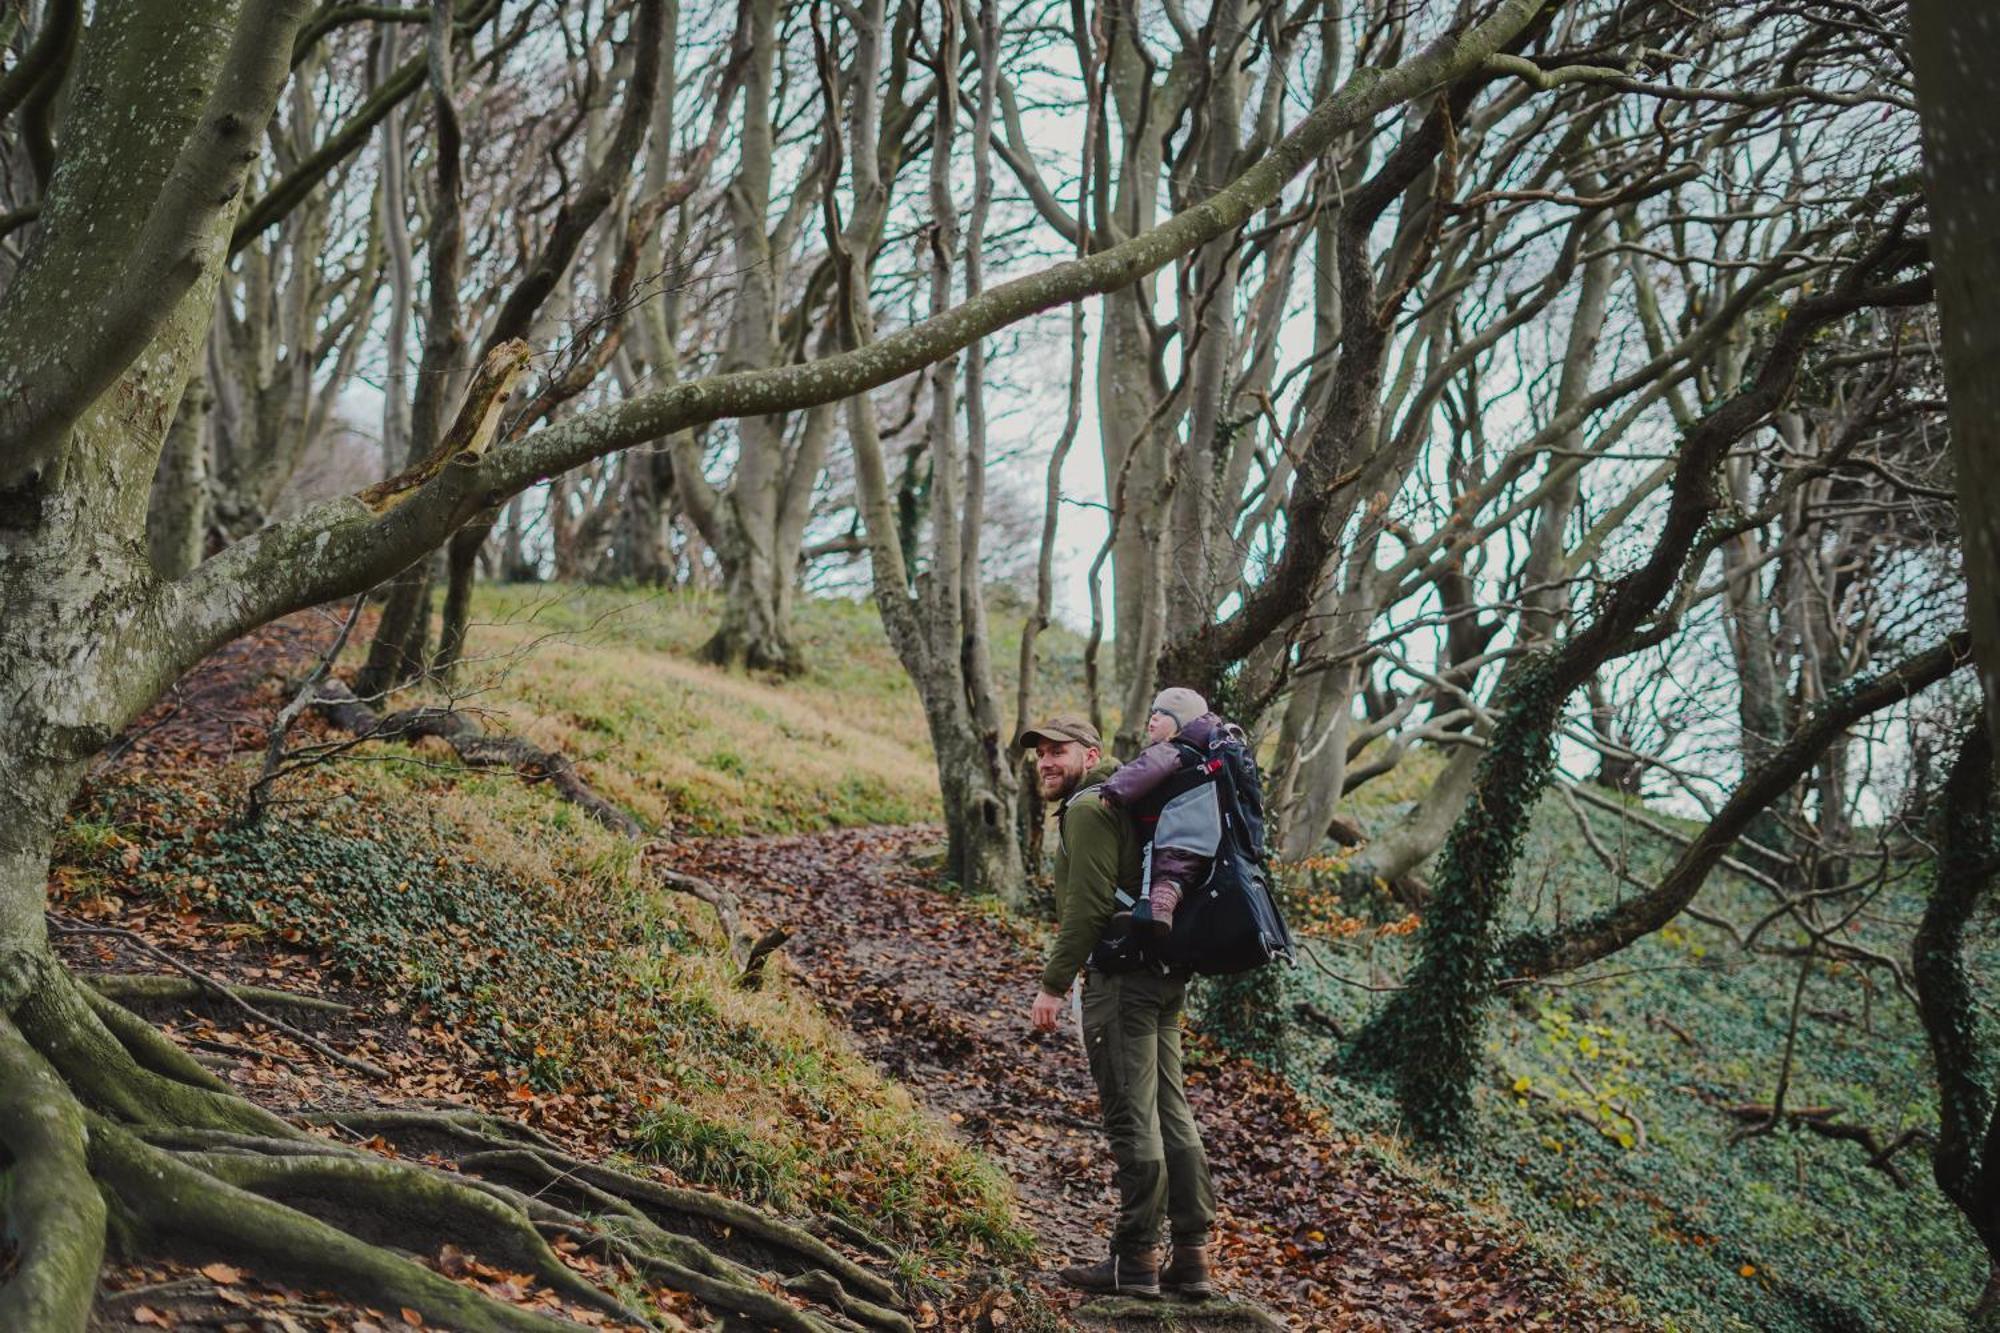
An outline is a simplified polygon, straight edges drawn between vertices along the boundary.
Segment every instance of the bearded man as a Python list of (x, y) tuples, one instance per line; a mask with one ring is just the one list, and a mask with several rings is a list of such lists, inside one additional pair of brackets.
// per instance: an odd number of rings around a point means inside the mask
[[(1068, 995), (1082, 973), (1081, 1031), (1110, 1144), (1120, 1202), (1108, 1257), (1100, 1263), (1061, 1270), (1062, 1281), (1087, 1291), (1151, 1297), (1166, 1291), (1198, 1299), (1212, 1292), (1207, 1248), (1216, 1208), (1201, 1138), (1185, 1097), (1180, 1037), (1188, 973), (1107, 945), (1106, 933), (1114, 913), (1134, 907), (1141, 885), (1140, 840), (1128, 817), (1103, 802), (1098, 787), (1119, 765), (1104, 757), (1099, 733), (1085, 718), (1060, 714), (1022, 733), (1016, 745), (1034, 749), (1038, 787), (1059, 825), (1054, 885), (1059, 930), (1030, 1011), (1036, 1030), (1054, 1031)], [(1163, 1219), (1171, 1230), (1171, 1258), (1162, 1270), (1158, 1248)]]

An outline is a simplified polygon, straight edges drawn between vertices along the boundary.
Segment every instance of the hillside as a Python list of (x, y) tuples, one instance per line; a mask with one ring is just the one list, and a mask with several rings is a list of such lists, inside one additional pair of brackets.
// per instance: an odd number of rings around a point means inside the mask
[[(565, 1242), (538, 1267), (487, 1255), (461, 1233), (436, 1250), (404, 1221), (386, 1234), (437, 1272), (527, 1309), (602, 1322), (649, 1305), (668, 1328), (784, 1292), (810, 1328), (813, 1307), (859, 1318), (893, 1292), (880, 1327), (1055, 1328), (1091, 1321), (1048, 1276), (1055, 1263), (1101, 1247), (1109, 1169), (1090, 1132), (1093, 1101), (1074, 1050), (1025, 1051), (1012, 1004), (1039, 951), (1039, 924), (943, 896), (921, 852), (936, 830), (836, 831), (929, 815), (935, 782), (916, 717), (864, 607), (817, 603), (804, 612), (820, 666), (793, 682), (730, 675), (692, 661), (701, 603), (598, 590), (497, 590), (488, 598), (458, 699), (488, 731), (568, 750), (583, 780), (673, 838), (628, 839), (512, 771), (468, 769), (442, 740), (352, 744), (309, 714), (289, 738), (294, 755), (323, 757), (280, 780), (259, 823), (241, 819), (270, 721), (335, 629), (331, 614), (303, 615), (219, 652), (136, 727), (71, 817), (51, 894), (64, 957), (147, 1015), (229, 1084), (362, 1150), (528, 1186), (535, 1171), (593, 1172), (588, 1188), (621, 1191), (688, 1233), (734, 1281), (767, 1269), (764, 1285), (708, 1291)], [(1315, 1115), (1293, 1092), (1218, 1049), (1196, 1067), (1233, 1201), (1220, 1241), (1225, 1288), (1255, 1296), (1292, 1328), (1437, 1326), (1530, 1313), (1549, 1327), (1626, 1326), (1534, 1255)], [(97, 1326), (132, 1329), (257, 1317), (273, 1328), (388, 1328), (398, 1308), (366, 1310), (234, 1249), (184, 1239), (177, 1256), (108, 1269)], [(793, 933), (761, 987), (741, 984), (746, 946), (773, 923)], [(614, 1287), (620, 1304), (593, 1312), (568, 1271)], [(1380, 1234), (1336, 1254), (1311, 1238), (1367, 1226)], [(1217, 1303), (1193, 1327), (1266, 1317)], [(240, 989), (234, 1001), (189, 984), (187, 970)]]
[[(333, 995), (369, 1017), (332, 1023), (327, 1040), (385, 1070), (381, 1087), (256, 1024), (233, 1035), (211, 1010), (184, 1010), (171, 1030), (214, 1056), (265, 1049), (230, 1074), (279, 1104), (459, 1104), (517, 1117), (573, 1150), (836, 1228), (947, 1327), (968, 1326), (1002, 1294), (1016, 1317), (1062, 1322), (1062, 1296), (1038, 1276), (1061, 1252), (1087, 1251), (1105, 1185), (1089, 1150), (1087, 1090), (1044, 1108), (993, 1071), (1026, 1072), (1005, 977), (1031, 975), (1039, 923), (957, 912), (905, 855), (823, 839), (833, 830), (935, 819), (935, 779), (918, 709), (866, 605), (809, 601), (800, 615), (812, 667), (795, 681), (727, 674), (693, 660), (713, 610), (702, 598), (605, 589), (486, 587), (458, 700), (487, 727), (567, 754), (592, 786), (661, 835), (657, 848), (618, 836), (514, 773), (466, 769), (442, 742), (368, 744), (286, 779), (260, 827), (232, 826), (268, 722), (333, 626), (327, 614), (302, 617), (221, 655), (144, 724), (71, 822), (56, 896), (70, 919), (125, 928), (229, 979)], [(1234, 1276), (1299, 1326), (1407, 1327), (1535, 1308), (1565, 1326), (1950, 1328), (1977, 1282), (1976, 1250), (1930, 1183), (1920, 1144), (1873, 1170), (1862, 1147), (1791, 1127), (1731, 1147), (1728, 1107), (1768, 1098), (1795, 972), (1735, 954), (1716, 930), (1688, 925), (1651, 940), (1596, 981), (1518, 996), (1494, 1021), (1479, 1153), (1442, 1165), (1406, 1157), (1381, 1104), (1328, 1071), (1325, 1020), (1351, 1031), (1376, 996), (1348, 982), (1387, 983), (1408, 946), (1410, 921), (1388, 903), (1330, 903), (1312, 889), (1314, 865), (1291, 871), (1295, 917), (1317, 928), (1320, 963), (1287, 976), (1284, 1012), (1304, 998), (1322, 1017), (1285, 1028), (1281, 1067), (1326, 1113), (1295, 1109), (1219, 1046), (1203, 1059), (1212, 1123), (1286, 1126), (1273, 1146), (1284, 1160), (1324, 1153), (1285, 1196), (1252, 1172), (1236, 1181)], [(1929, 1117), (1925, 1062), (1903, 1002), (1852, 971), (1811, 978), (1791, 1106), (1831, 1106), (1888, 1142)], [(1539, 815), (1522, 891), (1581, 908), (1609, 883), (1559, 801)], [(732, 982), (749, 939), (771, 923), (795, 932), (772, 985), (749, 991)], [(727, 940), (711, 905), (657, 877), (663, 864), (727, 887), (740, 937)], [(1640, 876), (1664, 854), (1658, 838), (1594, 813), (1599, 843), (1625, 849)], [(1426, 780), (1421, 759), (1363, 792), (1384, 818)], [(1052, 635), (1049, 675), (1072, 703), (1078, 679), (1074, 639)], [(1704, 900), (1727, 918), (1753, 917), (1750, 888), (1725, 879)], [(1551, 1276), (1566, 1269), (1620, 1297), (1594, 1311)], [(96, 956), (79, 944), (71, 957), (95, 968), (164, 972), (158, 959)], [(1910, 916), (1921, 885), (1897, 884), (1879, 905), (1884, 921)], [(941, 949), (952, 951), (943, 1000), (921, 988)], [(293, 744), (341, 739), (308, 720)], [(1412, 1207), (1407, 1238), (1392, 1241), (1391, 1219)], [(1314, 1278), (1291, 1292), (1271, 1272)]]
[[(1772, 1132), (1740, 1137), (1774, 1096), (1800, 964), (1767, 951), (1804, 940), (1795, 924), (1766, 920), (1762, 953), (1747, 952), (1729, 930), (1683, 916), (1667, 929), (1561, 985), (1529, 988), (1494, 1010), (1486, 1036), (1492, 1077), (1481, 1090), (1477, 1150), (1441, 1169), (1456, 1196), (1514, 1218), (1556, 1253), (1576, 1256), (1673, 1328), (1956, 1330), (1986, 1278), (1983, 1251), (1932, 1180), (1926, 1142), (1937, 1121), (1931, 1067), (1912, 1004), (1890, 966), (1816, 962), (1804, 977), (1788, 1106), (1820, 1124), (1789, 1120)], [(1586, 817), (1596, 841), (1644, 882), (1666, 867), (1674, 846), (1614, 814), (1549, 796), (1537, 813), (1513, 898), (1517, 922), (1530, 907), (1576, 917), (1620, 891), (1578, 825)], [(1356, 933), (1317, 942), (1318, 965), (1292, 974), (1299, 993), (1349, 1031), (1381, 1002), (1363, 987), (1393, 980), (1413, 943), (1395, 923), (1401, 908), (1355, 901), (1329, 912)], [(1843, 940), (1886, 960), (1903, 959), (1927, 890), (1926, 867), (1890, 867)], [(1335, 1043), (1302, 1026), (1286, 1067), (1345, 1123), (1388, 1127), (1388, 1109), (1325, 1067)], [(1742, 930), (1772, 915), (1770, 893), (1736, 875), (1717, 873), (1696, 902), (1701, 912)], [(1378, 816), (1394, 813), (1393, 792), (1372, 796), (1362, 793)], [(2000, 961), (1989, 931), (1982, 965)], [(1689, 826), (1647, 811), (1647, 818), (1672, 828)]]

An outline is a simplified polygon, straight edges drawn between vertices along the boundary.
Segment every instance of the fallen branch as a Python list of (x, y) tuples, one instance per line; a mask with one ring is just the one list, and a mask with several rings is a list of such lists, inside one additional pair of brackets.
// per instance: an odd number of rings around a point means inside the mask
[(646, 831), (631, 815), (597, 794), (584, 782), (568, 758), (518, 738), (487, 735), (468, 714), (452, 708), (418, 707), (382, 716), (355, 695), (343, 681), (329, 680), (320, 683), (312, 704), (333, 725), (351, 733), (357, 741), (438, 738), (449, 744), (462, 762), (474, 768), (510, 768), (528, 782), (547, 782), (565, 799), (583, 808), (598, 823), (626, 837), (640, 837)]
[(767, 958), (789, 940), (791, 931), (787, 927), (775, 926), (768, 930), (753, 944), (736, 984), (741, 988), (754, 991), (761, 988)]
[(1737, 1135), (1737, 1141), (1770, 1133), (1781, 1123), (1802, 1128), (1827, 1139), (1857, 1143), (1869, 1154), (1867, 1166), (1883, 1171), (1899, 1189), (1908, 1189), (1910, 1181), (1892, 1159), (1905, 1147), (1924, 1137), (1923, 1130), (1907, 1130), (1885, 1146), (1874, 1129), (1838, 1120), (1843, 1108), (1832, 1106), (1817, 1106), (1784, 1111), (1780, 1116), (1775, 1107), (1765, 1104), (1743, 1104), (1723, 1108), (1724, 1113), (1746, 1125)]
[(270, 727), (264, 759), (258, 777), (249, 789), (241, 821), (246, 825), (257, 825), (265, 811), (269, 788), (284, 771), (283, 762), (286, 757), (286, 739), (294, 722), (313, 700), (320, 684), (338, 658), (359, 618), (367, 597), (365, 593), (356, 596), (334, 640), (318, 658), (295, 694), (280, 711)]
[[(657, 841), (647, 843), (641, 851), (654, 877), (664, 888), (692, 896), (715, 910), (725, 937), (725, 943), (732, 956), (736, 955), (739, 930), (740, 903), (733, 892), (726, 887), (666, 865), (659, 859), (668, 849), (668, 845)], [(739, 961), (748, 966), (747, 959)]]

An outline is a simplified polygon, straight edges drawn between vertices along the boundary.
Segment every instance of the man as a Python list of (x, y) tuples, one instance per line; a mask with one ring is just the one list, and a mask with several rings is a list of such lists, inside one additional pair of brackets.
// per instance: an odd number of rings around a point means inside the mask
[[(1054, 881), (1059, 930), (1030, 1013), (1035, 1029), (1053, 1031), (1077, 973), (1086, 972), (1081, 1009), (1083, 1038), (1113, 1156), (1120, 1203), (1108, 1259), (1098, 1264), (1062, 1269), (1062, 1281), (1091, 1292), (1157, 1296), (1163, 1289), (1196, 1298), (1211, 1293), (1207, 1246), (1214, 1215), (1213, 1193), (1200, 1136), (1184, 1096), (1180, 1029), (1188, 974), (1154, 964), (1125, 962), (1118, 950), (1098, 948), (1114, 911), (1133, 906), (1140, 883), (1139, 840), (1129, 820), (1102, 801), (1098, 786), (1118, 765), (1103, 759), (1100, 736), (1085, 718), (1061, 714), (1021, 734), (1016, 745), (1034, 750), (1040, 796), (1057, 812), (1058, 842)], [(1171, 1230), (1172, 1258), (1162, 1272), (1157, 1249), (1163, 1216)]]

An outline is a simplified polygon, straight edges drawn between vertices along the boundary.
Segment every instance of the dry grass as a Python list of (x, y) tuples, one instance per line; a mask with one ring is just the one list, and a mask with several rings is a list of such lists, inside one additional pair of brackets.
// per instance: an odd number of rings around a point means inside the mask
[(813, 666), (797, 680), (730, 673), (692, 659), (719, 609), (708, 596), (625, 589), (484, 586), (480, 588), (461, 689), (493, 728), (504, 728), (572, 757), (601, 792), (661, 833), (712, 834), (809, 831), (836, 826), (922, 822), (938, 817), (936, 772), (920, 708), (868, 605), (814, 601), (800, 607), (800, 632)]

